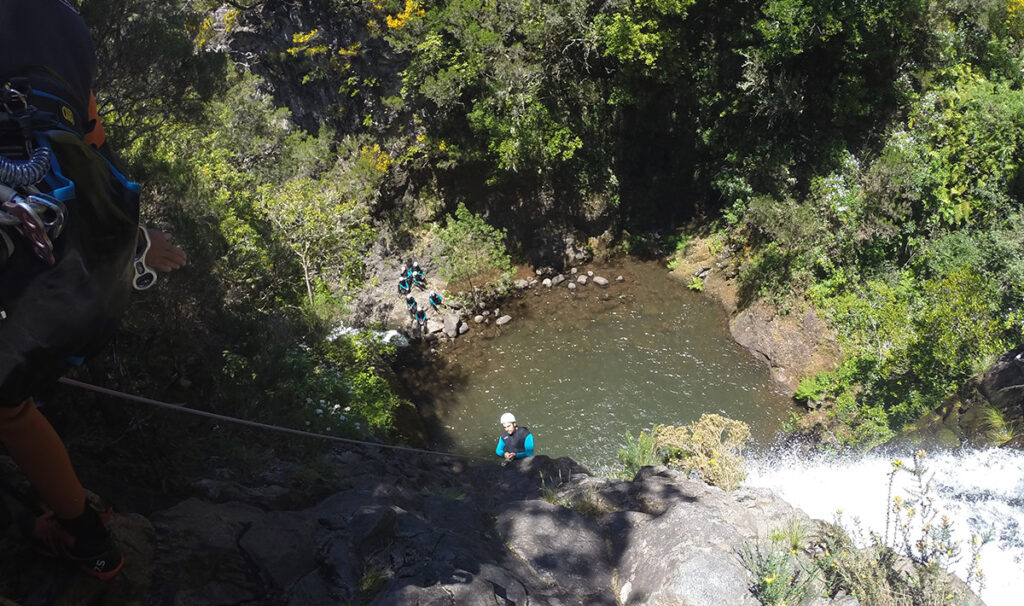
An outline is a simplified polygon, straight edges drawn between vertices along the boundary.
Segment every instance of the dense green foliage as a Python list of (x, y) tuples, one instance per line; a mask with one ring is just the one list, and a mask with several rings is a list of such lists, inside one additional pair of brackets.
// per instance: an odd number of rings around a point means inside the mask
[[(240, 377), (277, 377), (275, 365), (296, 355), (303, 380), (274, 402), (281, 410), (309, 398), (340, 404), (380, 397), (380, 410), (361, 404), (365, 423), (383, 428), (396, 400), (382, 388), (382, 375), (350, 345), (332, 354), (322, 337), (354, 294), (367, 285), (363, 262), (373, 241), (405, 242), (431, 228), (446, 249), (437, 262), (450, 280), (470, 280), (507, 271), (510, 259), (559, 263), (565, 233), (584, 238), (608, 232), (639, 252), (676, 239), (684, 220), (700, 218), (740, 267), (741, 306), (763, 297), (785, 310), (812, 304), (840, 334), (846, 355), (839, 370), (806, 380), (797, 396), (828, 402), (842, 442), (876, 444), (937, 405), (986, 361), (1020, 343), (1024, 289), (1024, 220), (1021, 216), (1024, 6), (1019, 0), (850, 1), (784, 0), (720, 3), (703, 0), (440, 0), (383, 0), (232, 4), (214, 12), (212, 3), (175, 1), (153, 11), (132, 0), (88, 0), (84, 13), (96, 23), (102, 63), (98, 94), (115, 140), (153, 198), (148, 219), (173, 227), (193, 255), (189, 291), (175, 298), (180, 329), (201, 333), (208, 354), (177, 376), (197, 377), (229, 401), (265, 400), (278, 388), (250, 379), (251, 389), (238, 389)], [(280, 328), (287, 357), (262, 338), (270, 325)]]
[(512, 270), (511, 261), (503, 245), (505, 235), (504, 231), (488, 225), (480, 216), (473, 214), (461, 203), (457, 208), (455, 214), (447, 217), (444, 225), (436, 229), (436, 234), (441, 243), (440, 262), (440, 270), (447, 280), (454, 282), (466, 280), (471, 291), (477, 290), (472, 280), (484, 274), (498, 273), (497, 279), (508, 279)]

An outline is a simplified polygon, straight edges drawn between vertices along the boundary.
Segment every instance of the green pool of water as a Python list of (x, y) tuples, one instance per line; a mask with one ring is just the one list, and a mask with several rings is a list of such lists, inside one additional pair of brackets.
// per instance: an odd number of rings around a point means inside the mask
[(790, 398), (781, 393), (764, 365), (730, 339), (724, 312), (716, 301), (692, 291), (657, 264), (629, 262), (610, 267), (582, 267), (612, 281), (605, 289), (589, 283), (572, 294), (563, 284), (550, 291), (539, 285), (500, 310), (514, 317), (504, 328), (475, 326), (448, 351), (449, 370), (430, 391), (441, 434), (433, 445), (469, 455), (492, 455), (501, 430), (497, 419), (508, 410), (534, 433), (537, 455), (568, 456), (597, 471), (613, 467), (626, 435), (661, 424), (686, 424), (706, 413), (718, 413), (750, 424), (754, 443), (768, 445), (794, 407)]

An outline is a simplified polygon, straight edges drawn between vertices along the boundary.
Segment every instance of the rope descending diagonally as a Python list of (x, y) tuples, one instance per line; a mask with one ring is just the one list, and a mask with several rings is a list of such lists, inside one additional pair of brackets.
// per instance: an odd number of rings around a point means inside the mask
[(468, 459), (492, 461), (481, 457), (448, 453), (395, 445), (378, 443), (352, 439), (295, 429), (188, 408), (183, 404), (173, 404), (152, 399), (94, 385), (66, 377), (61, 377), (59, 382), (69, 386), (125, 400), (144, 404), (235, 424), (264, 429), (284, 433), (350, 444), (446, 457), (462, 459)]

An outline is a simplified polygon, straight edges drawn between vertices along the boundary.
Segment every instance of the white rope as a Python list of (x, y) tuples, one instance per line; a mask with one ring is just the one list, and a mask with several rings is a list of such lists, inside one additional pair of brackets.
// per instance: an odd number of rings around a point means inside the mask
[(231, 423), (290, 434), (323, 439), (338, 442), (381, 448), (463, 459), (490, 460), (475, 456), (461, 455), (394, 445), (375, 443), (283, 427), (189, 408), (182, 404), (173, 404), (110, 389), (94, 385), (66, 377), (61, 377), (58, 382), (70, 386), (126, 400), (140, 403)]

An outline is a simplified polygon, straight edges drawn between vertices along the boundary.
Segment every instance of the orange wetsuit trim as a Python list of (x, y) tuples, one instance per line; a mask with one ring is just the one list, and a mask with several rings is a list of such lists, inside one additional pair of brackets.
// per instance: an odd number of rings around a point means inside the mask
[(72, 519), (82, 514), (85, 507), (85, 493), (71, 464), (66, 448), (53, 427), (35, 406), (30, 397), (16, 407), (0, 408), (0, 438), (12, 458), (23, 471), (44, 502), (52, 509), (58, 518)]

